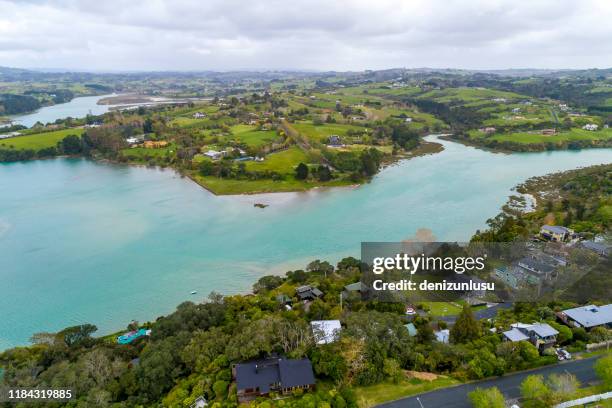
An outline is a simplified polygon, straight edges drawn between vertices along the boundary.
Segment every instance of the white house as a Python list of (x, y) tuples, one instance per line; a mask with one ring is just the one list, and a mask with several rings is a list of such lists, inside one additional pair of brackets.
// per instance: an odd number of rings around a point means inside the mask
[(315, 340), (319, 344), (327, 344), (335, 342), (338, 338), (341, 330), (341, 324), (339, 320), (319, 320), (317, 321), (312, 321), (311, 326)]
[(598, 130), (598, 126), (599, 125), (590, 123), (583, 126), (582, 129), (590, 131), (596, 131)]
[(214, 160), (217, 160), (223, 157), (224, 156), (224, 152), (221, 152), (213, 150), (209, 150), (203, 154), (206, 156)]
[(193, 114), (193, 118), (197, 119), (201, 119), (206, 117), (206, 114), (202, 112), (196, 112)]
[(441, 343), (449, 343), (450, 334), (450, 330), (449, 329), (446, 329), (442, 330), (434, 331), (434, 335), (436, 336), (436, 340)]

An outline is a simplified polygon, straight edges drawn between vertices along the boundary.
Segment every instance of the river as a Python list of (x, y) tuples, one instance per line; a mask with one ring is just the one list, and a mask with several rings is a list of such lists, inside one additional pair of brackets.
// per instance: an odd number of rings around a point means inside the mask
[(43, 107), (36, 111), (28, 114), (12, 116), (8, 118), (14, 123), (30, 127), (39, 121), (44, 124), (48, 123), (52, 123), (59, 119), (70, 117), (75, 118), (82, 118), (89, 114), (96, 115), (100, 115), (110, 110), (111, 105), (98, 105), (97, 102), (101, 99), (107, 97), (114, 96), (115, 94), (92, 96), (74, 98), (70, 102)]
[[(403, 161), (385, 169), (370, 182), (360, 187), (248, 196), (214, 196), (188, 179), (180, 178), (174, 171), (98, 163), (89, 160), (62, 158), (0, 165), (0, 349), (26, 343), (32, 332), (57, 330), (86, 321), (98, 325), (101, 334), (122, 328), (132, 319), (145, 321), (170, 312), (183, 300), (200, 300), (214, 289), (226, 294), (247, 291), (259, 276), (303, 266), (312, 259), (337, 260), (346, 255), (359, 256), (360, 241), (395, 241), (411, 237), (418, 228), (429, 228), (438, 240), (466, 240), (492, 216), (497, 214), (511, 192), (512, 187), (532, 176), (612, 161), (612, 149), (505, 154), (497, 154), (443, 140), (444, 152)], [(271, 204), (265, 210), (252, 206), (256, 202)]]

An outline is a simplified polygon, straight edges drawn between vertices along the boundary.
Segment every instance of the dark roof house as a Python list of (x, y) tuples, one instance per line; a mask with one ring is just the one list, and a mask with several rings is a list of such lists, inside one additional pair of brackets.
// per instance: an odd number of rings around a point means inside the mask
[(245, 402), (260, 396), (264, 396), (272, 392), (276, 392), (287, 393), (297, 389), (312, 389), (315, 384), (315, 380), (310, 359), (290, 360), (283, 358), (275, 357), (267, 359), (236, 364), (233, 369), (233, 374), (236, 381), (237, 394), (240, 402)]
[(321, 292), (318, 288), (310, 286), (311, 285), (305, 285), (297, 288), (296, 289), (296, 293), (297, 297), (301, 300), (315, 300), (315, 299), (323, 296), (323, 292)]

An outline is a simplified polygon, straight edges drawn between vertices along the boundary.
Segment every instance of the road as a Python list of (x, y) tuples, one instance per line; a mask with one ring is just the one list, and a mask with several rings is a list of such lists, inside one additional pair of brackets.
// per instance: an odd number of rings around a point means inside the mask
[[(598, 357), (592, 357), (587, 359), (565, 362), (551, 366), (504, 376), (479, 382), (441, 389), (423, 394), (379, 405), (377, 408), (471, 408), (472, 406), (468, 399), (467, 394), (477, 388), (498, 387), (507, 400), (520, 397), (520, 384), (528, 375), (539, 374), (546, 376), (553, 373), (561, 373), (568, 372), (576, 376), (582, 385), (598, 381), (593, 368), (594, 363)], [(420, 406), (417, 396), (421, 402)]]

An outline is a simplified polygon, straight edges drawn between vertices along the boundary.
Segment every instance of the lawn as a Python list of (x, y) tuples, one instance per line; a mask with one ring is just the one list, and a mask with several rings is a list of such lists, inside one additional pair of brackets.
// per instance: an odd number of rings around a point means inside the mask
[(316, 125), (306, 122), (302, 122), (293, 124), (293, 127), (299, 132), (310, 139), (323, 143), (327, 143), (329, 136), (334, 135), (345, 136), (349, 129), (358, 130), (362, 131), (365, 128), (357, 126), (342, 124), (328, 124)]
[(556, 135), (548, 136), (537, 133), (520, 132), (496, 135), (491, 138), (500, 141), (509, 141), (528, 144), (533, 143), (541, 143), (565, 141), (584, 140), (604, 140), (612, 137), (612, 129), (603, 129), (599, 131), (589, 131), (577, 128), (574, 128), (569, 131), (563, 132)]
[(448, 302), (419, 302), (425, 305), (429, 309), (432, 316), (442, 316), (457, 315), (462, 311), (461, 307), (455, 304)]
[(276, 139), (277, 137), (276, 131), (272, 130), (257, 130), (255, 126), (245, 125), (236, 125), (231, 128), (232, 133), (234, 138), (247, 145), (250, 147), (257, 148), (265, 145), (270, 143)]
[(288, 149), (267, 155), (263, 162), (247, 161), (246, 164), (247, 170), (252, 171), (266, 171), (264, 170), (274, 171), (283, 174), (293, 174), (295, 168), (300, 162), (308, 163), (308, 157), (298, 146), (293, 146)]
[(416, 378), (406, 379), (397, 384), (388, 382), (378, 384), (370, 386), (358, 387), (354, 388), (356, 395), (358, 404), (360, 408), (369, 408), (384, 402), (396, 400), (405, 397), (430, 391), (440, 388), (448, 387), (459, 383), (458, 381), (448, 377), (441, 376), (432, 381), (422, 380)]
[(160, 157), (168, 155), (175, 151), (175, 146), (169, 145), (168, 147), (155, 149), (148, 149), (143, 147), (139, 147), (124, 149), (120, 152), (123, 156), (133, 160), (137, 160), (142, 161), (147, 159), (147, 157)]
[(70, 128), (72, 129), (67, 129), (42, 133), (32, 134), (24, 136), (19, 136), (12, 138), (0, 140), (0, 148), (22, 150), (29, 149), (38, 150), (50, 147), (55, 147), (59, 141), (69, 135), (80, 135), (84, 132), (84, 128)]
[(207, 189), (215, 194), (221, 195), (249, 194), (297, 191), (305, 191), (317, 187), (333, 187), (350, 185), (351, 182), (344, 180), (333, 180), (329, 182), (308, 182), (296, 180), (293, 176), (287, 176), (285, 180), (277, 181), (269, 179), (254, 180), (254, 181), (234, 179), (223, 179), (212, 176), (205, 176), (193, 175), (192, 179)]

